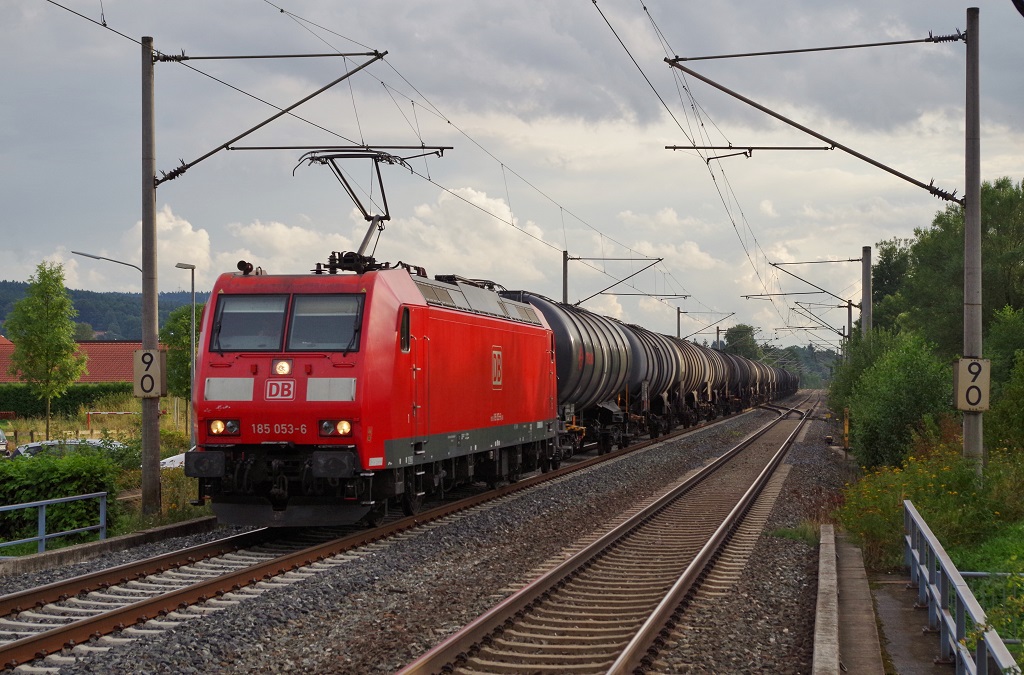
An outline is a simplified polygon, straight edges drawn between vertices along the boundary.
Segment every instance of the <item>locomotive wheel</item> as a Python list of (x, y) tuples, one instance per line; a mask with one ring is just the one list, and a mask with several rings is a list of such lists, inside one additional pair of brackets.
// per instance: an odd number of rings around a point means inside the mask
[(410, 516), (418, 514), (422, 508), (423, 500), (423, 496), (417, 494), (412, 485), (407, 484), (402, 499), (402, 506), (403, 512), (406, 516)]
[(376, 503), (370, 510), (362, 520), (370, 527), (379, 527), (383, 522), (387, 513), (387, 503)]
[(415, 515), (421, 511), (423, 500), (423, 496), (418, 493), (415, 477), (412, 471), (407, 469), (406, 473), (404, 490), (402, 498), (402, 505), (403, 513), (407, 516)]

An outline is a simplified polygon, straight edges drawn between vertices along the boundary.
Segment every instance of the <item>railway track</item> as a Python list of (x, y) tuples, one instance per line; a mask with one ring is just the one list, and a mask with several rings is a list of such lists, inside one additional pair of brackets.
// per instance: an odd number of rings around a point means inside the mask
[(690, 598), (779, 464), (808, 415), (791, 408), (781, 412), (777, 419), (701, 470), (688, 477), (620, 525), (511, 596), (399, 672), (403, 675), (427, 673), (626, 673), (650, 667), (660, 639), (681, 618), (680, 609)]
[[(36, 668), (55, 670), (89, 652), (103, 651), (118, 643), (174, 627), (182, 621), (213, 612), (259, 594), (266, 588), (290, 584), (346, 561), (333, 558), (465, 509), (472, 508), (651, 445), (654, 441), (646, 441), (600, 456), (577, 456), (557, 470), (525, 478), (515, 484), (473, 494), (409, 518), (391, 519), (379, 528), (338, 533), (338, 529), (292, 532), (282, 538), (277, 530), (260, 530), (10, 595), (0, 597), (0, 670), (34, 662)], [(660, 437), (656, 443), (694, 431), (696, 427)]]

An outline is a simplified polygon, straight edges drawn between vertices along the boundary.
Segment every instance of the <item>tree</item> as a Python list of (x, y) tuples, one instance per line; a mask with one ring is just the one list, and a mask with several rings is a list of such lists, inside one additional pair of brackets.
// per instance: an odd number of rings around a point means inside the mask
[(999, 400), (994, 403), (985, 417), (984, 431), (986, 444), (990, 449), (1003, 448), (1019, 452), (1024, 446), (1024, 351), (1017, 351), (1015, 365), (1012, 369), (1010, 378), (1003, 388)]
[(1001, 388), (1010, 378), (1018, 350), (1024, 350), (1024, 309), (1013, 310), (1009, 305), (995, 312), (983, 347), (985, 356), (991, 360), (991, 373), (994, 397), (998, 394)]
[(15, 304), (5, 323), (6, 335), (15, 345), (11, 358), (10, 374), (25, 381), (36, 397), (46, 400), (46, 438), (49, 439), (51, 400), (64, 394), (86, 369), (86, 357), (77, 353), (77, 346), (74, 339), (76, 310), (64, 285), (63, 269), (61, 264), (43, 262), (37, 266), (36, 275), (30, 278), (26, 296)]
[(910, 246), (913, 240), (895, 238), (876, 243), (877, 261), (872, 267), (872, 309), (873, 327), (891, 330), (898, 329), (900, 317), (906, 310), (906, 303), (901, 290), (910, 271), (911, 255)]
[(725, 333), (725, 346), (723, 351), (730, 353), (735, 354), (754, 360), (760, 360), (762, 356), (761, 350), (754, 338), (754, 328), (746, 324), (738, 324), (727, 329)]
[(90, 324), (82, 322), (75, 322), (75, 333), (74, 338), (76, 341), (91, 340), (95, 339), (95, 332)]
[[(959, 204), (952, 204), (936, 215), (930, 229), (915, 229), (915, 239), (910, 247), (910, 268), (898, 292), (902, 297), (900, 327), (917, 331), (936, 344), (942, 356), (950, 359), (961, 353), (963, 341), (963, 274), (964, 210)], [(1016, 309), (1024, 308), (1024, 181), (1015, 185), (1010, 178), (1005, 177), (992, 182), (984, 182), (981, 189), (982, 231), (983, 330), (986, 334), (997, 309), (1006, 306)]]
[[(191, 397), (191, 369), (190, 344), (192, 333), (191, 319), (192, 315), (191, 305), (185, 305), (172, 310), (159, 333), (160, 340), (167, 348), (167, 376), (168, 392), (173, 395), (188, 399)], [(204, 304), (196, 304), (196, 330), (199, 330)]]
[(830, 406), (837, 412), (849, 406), (855, 389), (864, 373), (880, 358), (894, 346), (897, 340), (896, 333), (882, 329), (874, 329), (868, 338), (862, 338), (859, 332), (852, 333), (847, 345), (847, 357), (845, 361), (837, 361), (829, 388)]

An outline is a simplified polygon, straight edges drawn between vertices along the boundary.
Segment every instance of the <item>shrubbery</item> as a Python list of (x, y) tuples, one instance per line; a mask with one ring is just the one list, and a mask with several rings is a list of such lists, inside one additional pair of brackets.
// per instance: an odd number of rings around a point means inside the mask
[(903, 501), (910, 499), (948, 551), (971, 547), (998, 530), (1024, 518), (1024, 503), (1019, 497), (1024, 481), (1024, 457), (1017, 453), (998, 452), (991, 454), (982, 481), (978, 480), (975, 463), (962, 457), (962, 439), (956, 419), (944, 416), (938, 423), (913, 436), (910, 455), (898, 467), (882, 466), (845, 489), (845, 504), (838, 511), (840, 522), (860, 543), (866, 564), (873, 569), (892, 569), (902, 565)]
[(933, 353), (932, 345), (913, 334), (903, 333), (894, 337), (888, 350), (876, 357), (873, 363), (863, 371), (853, 388), (849, 403), (852, 422), (851, 439), (855, 454), (863, 466), (870, 468), (882, 465), (899, 466), (906, 455), (913, 431), (922, 421), (949, 410), (952, 397), (952, 371), (948, 364), (941, 362)]
[[(0, 461), (0, 504), (9, 505), (100, 492), (108, 492), (108, 522), (116, 509), (116, 478), (120, 470), (102, 448), (83, 448), (66, 454), (43, 452), (34, 457)], [(47, 531), (51, 533), (99, 524), (99, 500), (92, 499), (47, 506)], [(9, 541), (37, 535), (37, 509), (23, 509), (0, 514), (0, 539)]]

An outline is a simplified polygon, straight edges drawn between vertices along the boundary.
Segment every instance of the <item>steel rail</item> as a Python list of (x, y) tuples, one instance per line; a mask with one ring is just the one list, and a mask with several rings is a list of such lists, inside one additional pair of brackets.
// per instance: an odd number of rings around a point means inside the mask
[[(773, 475), (806, 421), (810, 410), (801, 414), (800, 421), (750, 487), (673, 586), (666, 596), (623, 650), (620, 656), (607, 672), (611, 674), (620, 675), (633, 672), (638, 667), (651, 667), (652, 646), (660, 640), (661, 633), (677, 613), (679, 607), (698, 581), (701, 575), (733, 533)], [(784, 419), (791, 413), (787, 413), (777, 421)]]
[[(597, 456), (442, 506), (385, 525), (320, 544), (167, 593), (124, 606), (108, 612), (56, 627), (51, 630), (0, 645), (0, 669), (13, 668), (75, 645), (166, 613), (301, 567), (485, 503), (647, 447), (654, 443), (683, 436), (710, 425), (706, 423), (666, 434), (654, 440), (643, 441), (603, 455)], [(258, 541), (258, 535), (265, 537), (271, 530), (267, 528), (184, 550), (70, 579), (38, 588), (0, 597), (0, 617), (20, 611), (24, 608), (61, 600), (75, 595), (183, 565), (219, 554), (211, 552), (221, 548), (221, 554), (241, 547), (225, 543), (244, 541), (249, 545)]]
[(523, 612), (532, 605), (559, 588), (567, 578), (590, 565), (593, 559), (616, 544), (623, 536), (639, 527), (656, 513), (727, 464), (731, 459), (786, 418), (794, 409), (780, 412), (776, 419), (749, 435), (688, 479), (658, 499), (642, 511), (629, 518), (575, 554), (472, 621), (461, 630), (445, 639), (419, 658), (398, 671), (398, 675), (421, 675), (425, 673), (446, 672), (451, 666), (452, 654), (464, 655), (475, 645), (485, 640), (512, 617)]
[(0, 617), (61, 600), (72, 596), (161, 572), (263, 542), (268, 536), (267, 528), (236, 535), (140, 561), (133, 562), (14, 593), (0, 596)]

